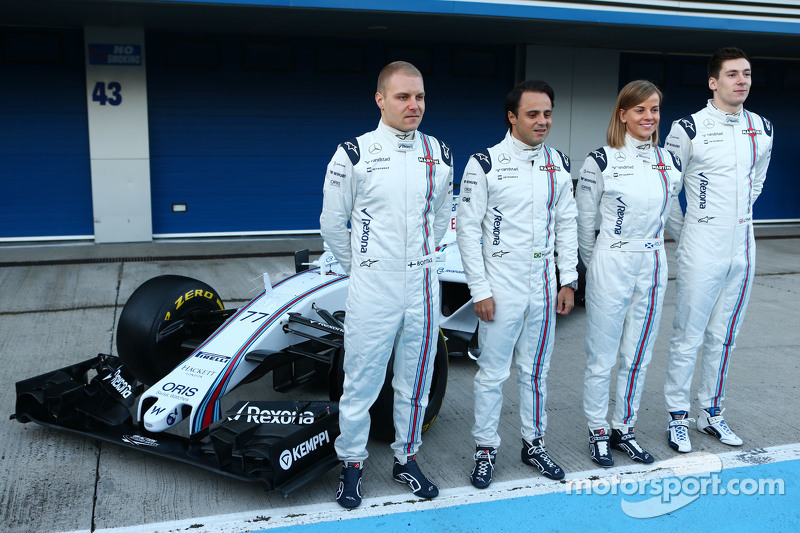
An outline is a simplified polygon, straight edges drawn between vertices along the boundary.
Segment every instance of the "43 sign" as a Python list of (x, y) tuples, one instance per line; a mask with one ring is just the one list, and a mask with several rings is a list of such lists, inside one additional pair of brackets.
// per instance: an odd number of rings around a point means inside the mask
[(122, 88), (119, 82), (111, 81), (113, 82), (98, 82), (96, 83), (92, 92), (92, 101), (97, 102), (103, 106), (107, 104), (113, 106), (117, 106), (121, 104), (122, 100)]

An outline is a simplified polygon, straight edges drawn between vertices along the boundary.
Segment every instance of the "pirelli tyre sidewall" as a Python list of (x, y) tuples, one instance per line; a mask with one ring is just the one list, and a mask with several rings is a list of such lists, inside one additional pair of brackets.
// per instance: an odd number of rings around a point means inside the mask
[(182, 328), (179, 334), (170, 335), (168, 340), (159, 340), (160, 333), (167, 327), (196, 310), (210, 311), (224, 309), (222, 300), (216, 291), (207, 284), (189, 277), (174, 275), (164, 275), (150, 279), (135, 290), (129, 298), (121, 313), (117, 329), (117, 348), (120, 359), (138, 380), (150, 386), (163, 377), (189, 355), (189, 351), (181, 346), (182, 342), (195, 336), (206, 338), (209, 332), (193, 331), (189, 328)]
[[(394, 351), (388, 363), (384, 384), (377, 399), (370, 410), (371, 419), (370, 430), (370, 436), (375, 439), (388, 442), (395, 441), (395, 434), (393, 418), (393, 408), (394, 392), (392, 387)], [(449, 368), (448, 350), (443, 333), (440, 328), (438, 339), (436, 356), (428, 399), (428, 404), (423, 421), (422, 432), (426, 431), (434, 422), (442, 406), (446, 390)], [(344, 378), (343, 366), (344, 350), (338, 350), (332, 369), (330, 383), (330, 397), (332, 401), (339, 401), (342, 394)]]

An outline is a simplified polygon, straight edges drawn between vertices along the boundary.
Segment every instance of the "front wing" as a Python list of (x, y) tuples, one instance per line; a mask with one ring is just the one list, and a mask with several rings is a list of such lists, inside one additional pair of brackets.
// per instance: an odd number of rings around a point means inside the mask
[[(94, 358), (16, 383), (16, 413), (10, 417), (23, 423), (32, 422), (171, 459), (242, 480), (263, 482), (268, 490), (276, 490), (286, 495), (320, 476), (338, 463), (333, 444), (339, 433), (337, 403), (329, 402), (271, 401), (239, 402), (228, 412), (228, 416), (201, 434), (191, 438), (169, 433), (148, 433), (134, 422), (130, 409), (143, 390), (115, 356), (101, 354)], [(86, 377), (94, 372), (98, 373), (91, 380)]]

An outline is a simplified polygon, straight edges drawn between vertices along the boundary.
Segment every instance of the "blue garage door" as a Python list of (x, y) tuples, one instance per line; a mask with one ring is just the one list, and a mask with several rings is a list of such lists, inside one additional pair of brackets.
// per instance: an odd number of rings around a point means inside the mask
[[(754, 207), (754, 220), (775, 221), (800, 220), (800, 186), (793, 154), (797, 140), (800, 136), (800, 106), (795, 103), (800, 92), (800, 68), (797, 61), (753, 58), (751, 62), (753, 69), (753, 84), (745, 107), (773, 121), (775, 132), (772, 157), (763, 191)], [(672, 56), (628, 53), (621, 56), (620, 87), (633, 79), (647, 79), (657, 84), (665, 94), (661, 110), (660, 134), (662, 139), (668, 134), (672, 121), (699, 110), (711, 96), (707, 81), (707, 58), (694, 56)]]
[(468, 155), (496, 142), (504, 135), (503, 98), (513, 83), (514, 48), (465, 47), (436, 45), (407, 47), (390, 43), (282, 41), (215, 35), (192, 36), (151, 33), (147, 35), (148, 93), (154, 236), (318, 231), (324, 170), (338, 143), (375, 128), (380, 116), (373, 98), (377, 73), (389, 60), (406, 59), (419, 66), (425, 77), (428, 104), (422, 129), (453, 146), (459, 179)]
[(93, 237), (92, 200), (82, 31), (60, 31), (5, 30), (0, 33), (2, 40), (0, 59), (0, 180), (4, 189), (0, 198), (0, 240), (83, 239)]

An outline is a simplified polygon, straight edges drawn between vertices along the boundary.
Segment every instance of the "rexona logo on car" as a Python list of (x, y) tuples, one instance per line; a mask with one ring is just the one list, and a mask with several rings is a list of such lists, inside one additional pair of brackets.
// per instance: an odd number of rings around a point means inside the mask
[(287, 470), (292, 467), (293, 462), (303, 458), (317, 449), (324, 444), (331, 442), (328, 431), (325, 430), (291, 449), (284, 450), (280, 456), (279, 462), (282, 469)]
[(263, 408), (248, 402), (238, 409), (236, 415), (227, 417), (231, 421), (241, 421), (259, 424), (291, 424), (306, 425), (314, 423), (315, 419), (314, 413), (307, 411), (300, 412), (287, 410)]
[(128, 398), (132, 393), (132, 388), (130, 384), (121, 376), (121, 372), (118, 368), (113, 375), (109, 375), (102, 379), (106, 380), (111, 379), (110, 385), (124, 398)]

